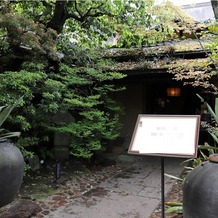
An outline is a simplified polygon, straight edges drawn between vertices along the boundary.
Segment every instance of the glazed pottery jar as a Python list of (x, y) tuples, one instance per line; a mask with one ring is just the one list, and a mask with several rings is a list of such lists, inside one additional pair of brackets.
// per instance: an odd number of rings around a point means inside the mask
[(21, 186), (23, 178), (24, 168), (24, 160), (22, 155), (19, 149), (11, 143), (6, 140), (2, 141), (0, 141), (0, 207), (1, 207), (13, 201), (17, 194)]
[(186, 179), (184, 184), (183, 195), (183, 218), (218, 218), (218, 154), (214, 154), (209, 156), (209, 161), (207, 161), (198, 166), (189, 173)]

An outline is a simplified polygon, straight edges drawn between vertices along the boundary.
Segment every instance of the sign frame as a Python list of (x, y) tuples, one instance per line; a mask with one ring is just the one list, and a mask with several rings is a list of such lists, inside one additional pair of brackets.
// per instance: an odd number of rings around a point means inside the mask
[[(137, 119), (132, 137), (128, 151), (129, 154), (142, 155), (154, 156), (169, 157), (192, 158), (197, 158), (198, 142), (200, 126), (200, 115), (159, 115), (139, 114)], [(186, 143), (186, 146), (181, 146), (183, 145), (181, 139)], [(177, 143), (178, 147), (175, 147)], [(152, 145), (152, 148), (148, 147)]]

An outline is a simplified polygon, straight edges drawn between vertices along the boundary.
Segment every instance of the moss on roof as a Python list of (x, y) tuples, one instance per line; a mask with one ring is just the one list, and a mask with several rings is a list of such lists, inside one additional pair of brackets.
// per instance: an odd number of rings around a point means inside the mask
[[(211, 64), (211, 59), (207, 57), (210, 52), (208, 48), (215, 36), (208, 33), (208, 25), (202, 24), (197, 24), (191, 20), (188, 22), (180, 19), (173, 23), (174, 35), (169, 41), (159, 42), (159, 43), (139, 48), (111, 48), (100, 52), (104, 58), (110, 58), (115, 61), (115, 63), (111, 70), (127, 71), (132, 70), (164, 69), (175, 68), (182, 66), (204, 67)], [(184, 35), (177, 35), (182, 33)]]
[(211, 64), (211, 62), (210, 58), (205, 58), (189, 59), (185, 59), (179, 58), (181, 59), (175, 59), (165, 58), (161, 60), (156, 59), (152, 61), (143, 60), (137, 61), (127, 61), (118, 63), (114, 65), (111, 69), (112, 70), (120, 71), (139, 70), (141, 71), (142, 70), (157, 69), (161, 69), (166, 70), (171, 68), (184, 67), (193, 67), (198, 68), (205, 67)]
[(120, 59), (131, 58), (136, 59), (140, 57), (147, 57), (161, 55), (171, 54), (181, 52), (190, 52), (203, 50), (207, 48), (211, 41), (207, 40), (201, 41), (201, 43), (200, 44), (198, 40), (192, 40), (188, 39), (190, 40), (185, 40), (166, 42), (160, 43), (156, 45), (152, 45), (147, 47), (139, 48), (112, 48), (101, 52), (103, 56), (103, 57), (115, 59)]

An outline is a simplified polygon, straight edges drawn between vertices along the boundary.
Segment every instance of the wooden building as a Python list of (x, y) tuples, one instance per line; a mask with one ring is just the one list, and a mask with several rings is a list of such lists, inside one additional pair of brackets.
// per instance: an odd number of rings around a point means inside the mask
[(189, 69), (191, 67), (199, 70), (203, 66), (211, 66), (211, 60), (208, 56), (209, 50), (205, 49), (207, 44), (210, 43), (206, 40), (202, 41), (191, 39), (189, 39), (175, 41), (162, 43), (152, 46), (141, 48), (121, 49), (117, 48), (113, 48), (105, 52), (104, 56), (112, 58), (117, 63), (113, 66), (113, 70), (121, 72), (127, 75), (124, 79), (120, 80), (117, 85), (123, 85), (126, 87), (125, 91), (117, 93), (114, 97), (117, 101), (121, 102), (124, 107), (124, 114), (121, 118), (121, 122), (123, 126), (120, 139), (115, 144), (122, 146), (125, 150), (129, 146), (138, 114), (166, 114), (185, 115), (200, 114), (201, 103), (196, 94), (202, 91), (198, 88), (194, 88), (190, 85), (184, 86), (182, 81), (177, 81), (173, 79), (173, 74), (169, 73), (169, 69), (179, 70), (180, 67)]

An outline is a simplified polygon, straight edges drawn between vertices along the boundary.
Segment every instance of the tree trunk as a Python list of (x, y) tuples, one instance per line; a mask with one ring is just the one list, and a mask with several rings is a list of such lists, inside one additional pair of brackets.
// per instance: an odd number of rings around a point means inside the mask
[(65, 8), (66, 8), (66, 2), (62, 1), (56, 1), (55, 6), (55, 8), (53, 16), (51, 20), (47, 25), (48, 28), (51, 28), (57, 31), (57, 33), (61, 33), (62, 30), (66, 20), (67, 20), (68, 16), (67, 12)]
[(218, 0), (211, 0), (212, 7), (214, 12), (215, 19), (218, 20)]

